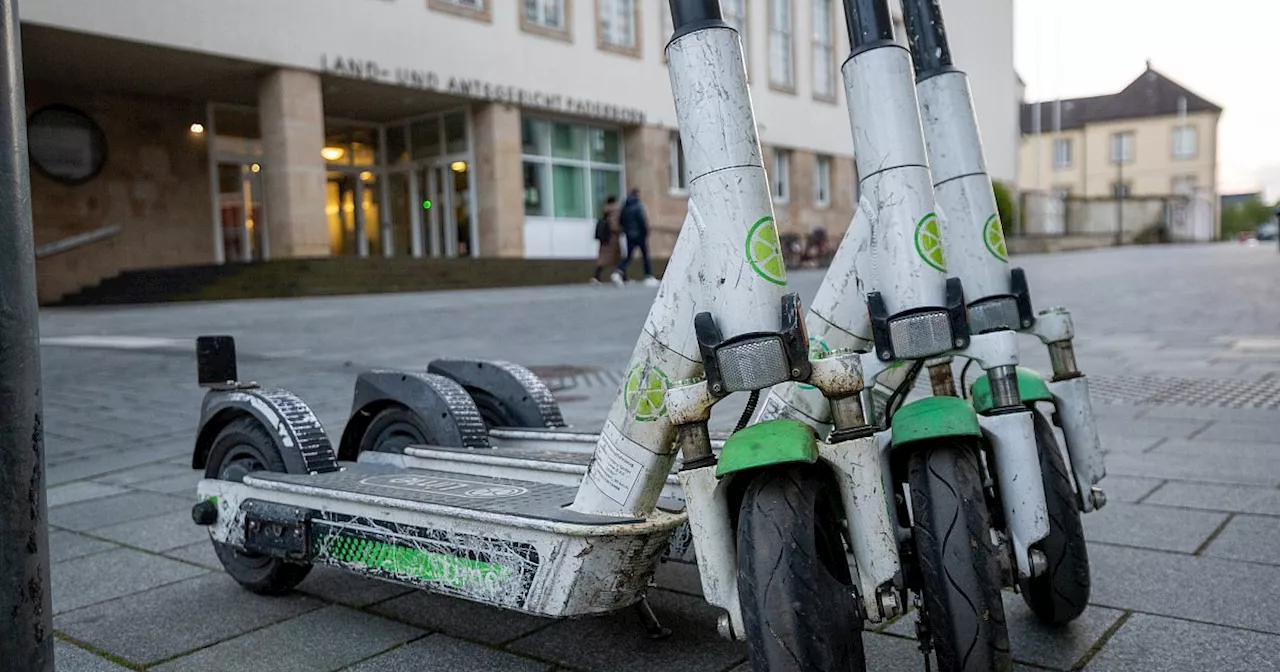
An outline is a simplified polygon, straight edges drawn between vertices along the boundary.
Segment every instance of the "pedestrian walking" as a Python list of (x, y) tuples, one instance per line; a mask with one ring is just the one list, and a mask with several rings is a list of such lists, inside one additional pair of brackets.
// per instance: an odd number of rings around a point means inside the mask
[(601, 276), (605, 269), (614, 269), (620, 259), (621, 255), (619, 236), (621, 232), (620, 208), (616, 196), (608, 196), (604, 208), (596, 224), (595, 237), (599, 244), (597, 261), (593, 277), (589, 283), (597, 285), (601, 283)]
[(620, 212), (621, 229), (627, 240), (626, 253), (611, 278), (614, 285), (624, 286), (627, 269), (636, 250), (640, 250), (645, 276), (643, 284), (647, 286), (656, 286), (660, 283), (653, 275), (648, 246), (648, 220), (644, 207), (640, 200), (639, 189), (631, 189)]

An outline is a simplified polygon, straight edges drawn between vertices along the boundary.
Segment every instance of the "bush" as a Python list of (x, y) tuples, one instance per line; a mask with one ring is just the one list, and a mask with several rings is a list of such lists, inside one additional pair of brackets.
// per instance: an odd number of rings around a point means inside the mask
[(1269, 206), (1256, 197), (1243, 202), (1237, 203), (1223, 209), (1221, 216), (1221, 239), (1231, 239), (1243, 232), (1252, 232), (1261, 224), (1271, 220), (1275, 212), (1275, 208)]
[(1009, 187), (1000, 182), (992, 182), (999, 218), (1006, 236), (1010, 236), (1020, 232), (1021, 228), (1017, 219), (1017, 213), (1013, 195)]

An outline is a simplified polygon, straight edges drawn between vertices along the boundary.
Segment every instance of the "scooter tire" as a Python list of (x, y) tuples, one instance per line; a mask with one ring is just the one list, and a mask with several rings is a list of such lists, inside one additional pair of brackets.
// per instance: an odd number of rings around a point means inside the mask
[(866, 668), (861, 635), (862, 617), (856, 589), (851, 578), (841, 532), (840, 497), (833, 478), (821, 466), (805, 464), (763, 470), (751, 476), (740, 505), (737, 531), (738, 585), (750, 661), (755, 671), (800, 670), (807, 672), (860, 672)]
[(432, 443), (429, 438), (433, 434), (416, 412), (402, 405), (396, 404), (382, 409), (372, 417), (360, 439), (358, 453), (369, 451), (379, 452), (402, 453), (408, 445), (427, 445)]
[(967, 441), (945, 438), (913, 450), (908, 461), (908, 482), (911, 489), (913, 541), (927, 623), (939, 669), (945, 672), (983, 672), (1012, 670), (1012, 661), (1001, 593), (1001, 570), (991, 534), (991, 518), (985, 501), (978, 461), (978, 447)]
[(1047, 562), (1047, 572), (1022, 582), (1021, 588), (1024, 601), (1040, 621), (1051, 626), (1065, 625), (1079, 616), (1086, 609), (1091, 587), (1089, 560), (1079, 510), (1069, 474), (1050, 423), (1037, 411), (1033, 413), (1036, 439), (1050, 525), (1050, 534), (1031, 547), (1044, 552)]
[[(243, 417), (228, 423), (216, 436), (212, 444), (205, 472), (206, 478), (241, 482), (246, 474), (256, 471), (287, 472), (284, 461), (272, 436), (255, 417)], [(282, 595), (288, 593), (309, 575), (311, 564), (291, 562), (266, 555), (244, 551), (214, 540), (214, 550), (227, 573), (243, 587), (255, 593), (265, 595)]]

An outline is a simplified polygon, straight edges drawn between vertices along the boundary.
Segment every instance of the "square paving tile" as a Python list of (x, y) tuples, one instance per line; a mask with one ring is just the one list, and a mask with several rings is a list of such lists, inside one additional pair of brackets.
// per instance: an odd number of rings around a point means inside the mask
[(54, 649), (56, 672), (125, 672), (129, 669), (63, 640), (55, 640)]
[(1216, 421), (1195, 438), (1216, 443), (1222, 441), (1266, 442), (1275, 440), (1280, 434), (1280, 422), (1266, 423), (1254, 423), (1235, 421)]
[(203, 478), (203, 471), (192, 470), (186, 465), (185, 473), (173, 475), (157, 479), (132, 483), (129, 487), (136, 489), (177, 495), (195, 497), (196, 490), (198, 482)]
[(424, 591), (416, 590), (406, 594), (369, 607), (369, 611), (431, 631), (439, 631), (450, 635), (493, 644), (510, 641), (557, 621), (506, 610), (466, 600), (434, 594)]
[(1235, 460), (1264, 459), (1280, 459), (1280, 443), (1268, 443), (1248, 441), (1222, 440), (1205, 437), (1202, 435), (1192, 439), (1169, 439), (1159, 444), (1151, 452), (1158, 454), (1207, 455)]
[[(1079, 662), (1124, 612), (1118, 610), (1090, 605), (1074, 622), (1058, 628), (1047, 627), (1041, 624), (1024, 602), (1022, 596), (1004, 590), (1002, 594), (1010, 638), (1011, 650), (1017, 662), (1055, 669), (1069, 669)], [(907, 638), (915, 646), (915, 625), (917, 612), (913, 611), (885, 628), (881, 632)]]
[[(55, 617), (55, 627), (73, 638), (140, 665), (146, 665), (171, 658), (263, 627), (324, 606), (312, 598), (295, 594), (278, 597), (259, 596), (245, 590), (224, 574), (213, 574), (128, 596)], [(340, 633), (331, 633), (332, 637), (341, 640)]]
[(1084, 669), (1099, 672), (1184, 672), (1190, 670), (1248, 670), (1252, 672), (1274, 672), (1280, 669), (1280, 636), (1134, 613)]
[(162, 463), (152, 464), (105, 475), (94, 478), (95, 482), (125, 486), (129, 486), (145, 482), (191, 475), (197, 472), (191, 468), (189, 463), (184, 467), (163, 461)]
[(340, 606), (331, 606), (303, 614), (295, 618), (260, 629), (171, 661), (153, 669), (178, 672), (203, 672), (214, 669), (229, 672), (262, 670), (265, 651), (281, 652), (270, 656), (270, 669), (274, 672), (337, 670), (420, 636), (421, 632), (414, 628)]
[(497, 650), (441, 634), (433, 634), (367, 660), (348, 668), (347, 672), (422, 672), (428, 670), (435, 672), (468, 672), (474, 670), (484, 670), (488, 672), (544, 672), (552, 669), (552, 665)]
[[(653, 589), (650, 593), (650, 601), (656, 616), (675, 634), (666, 640), (654, 641), (646, 637), (635, 613), (628, 609), (611, 615), (562, 621), (512, 643), (508, 648), (542, 659), (555, 661), (574, 668), (618, 672), (650, 672), (657, 669), (706, 670), (724, 669), (746, 658), (745, 644), (724, 641), (715, 630), (718, 611), (699, 598)], [(608, 642), (607, 646), (586, 644)]]
[(1139, 504), (1114, 503), (1108, 505), (1101, 510), (1082, 516), (1086, 540), (1188, 553), (1195, 552), (1227, 518), (1229, 514), (1214, 512), (1175, 509)]
[(655, 573), (655, 581), (657, 586), (665, 589), (696, 596), (703, 596), (703, 591), (698, 566), (692, 563), (670, 561), (659, 564)]
[(128, 521), (132, 521), (182, 509), (190, 510), (193, 500), (152, 493), (138, 493), (119, 495), (53, 508), (49, 511), (49, 523), (66, 529), (84, 531)]
[(1276, 565), (1280, 565), (1280, 518), (1243, 515), (1236, 515), (1206, 549), (1204, 555)]
[(1110, 502), (1136, 503), (1160, 487), (1165, 481), (1161, 479), (1108, 474), (1099, 485), (1105, 492)]
[(1220, 485), (1171, 481), (1150, 496), (1144, 503), (1155, 505), (1271, 515), (1280, 516), (1280, 491), (1274, 488), (1237, 485)]
[(359, 576), (330, 567), (319, 566), (314, 568), (308, 576), (298, 587), (300, 591), (327, 601), (354, 607), (363, 607), (414, 591), (414, 589), (388, 582)]
[(57, 614), (204, 574), (207, 570), (184, 563), (137, 551), (122, 548), (52, 564), (51, 570), (53, 611)]
[(93, 534), (130, 546), (152, 551), (164, 551), (201, 541), (209, 544), (209, 530), (193, 523), (189, 508), (172, 512), (96, 529)]
[(56, 563), (81, 557), (117, 548), (118, 546), (112, 543), (73, 532), (60, 530), (49, 531), (50, 563)]
[(1094, 544), (1089, 550), (1093, 585), (1091, 603), (1113, 607), (1280, 634), (1280, 568), (1202, 556), (1190, 556), (1165, 552)]
[(47, 506), (51, 508), (75, 503), (130, 492), (125, 488), (118, 486), (88, 481), (77, 481), (47, 488)]
[(1141, 437), (1186, 438), (1206, 427), (1210, 421), (1191, 418), (1161, 418), (1157, 419), (1139, 418), (1135, 419), (1103, 417), (1097, 420), (1098, 428), (1104, 447), (1109, 437), (1132, 439)]
[(1149, 453), (1112, 453), (1107, 456), (1106, 463), (1108, 474), (1219, 483), (1270, 486), (1280, 485), (1280, 460), (1249, 460), (1227, 459), (1210, 455), (1190, 455), (1162, 454), (1155, 451)]
[(162, 555), (223, 572), (223, 567), (215, 552), (211, 541), (207, 539), (192, 544), (164, 551)]

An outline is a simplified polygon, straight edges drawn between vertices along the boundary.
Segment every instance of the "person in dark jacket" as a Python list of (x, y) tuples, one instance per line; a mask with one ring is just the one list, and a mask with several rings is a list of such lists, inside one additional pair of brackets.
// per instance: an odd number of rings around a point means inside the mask
[(633, 188), (628, 195), (622, 208), (620, 216), (621, 227), (626, 239), (626, 253), (611, 278), (614, 284), (621, 286), (625, 284), (626, 271), (637, 248), (641, 253), (645, 275), (644, 284), (648, 286), (658, 286), (658, 281), (653, 275), (648, 246), (648, 221), (644, 207), (640, 200), (639, 190)]

